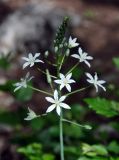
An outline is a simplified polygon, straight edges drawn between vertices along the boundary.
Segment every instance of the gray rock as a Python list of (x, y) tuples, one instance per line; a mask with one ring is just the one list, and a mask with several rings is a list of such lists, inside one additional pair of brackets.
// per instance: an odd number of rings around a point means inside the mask
[(69, 15), (71, 18), (71, 26), (75, 26), (79, 25), (80, 21), (80, 16), (74, 13), (67, 12), (67, 11), (60, 8), (56, 7), (54, 3), (46, 3), (44, 2), (39, 4), (35, 3), (34, 4), (30, 4), (18, 10), (13, 13), (4, 21), (0, 27), (0, 53), (8, 54), (8, 52), (19, 53), (34, 52), (43, 51), (48, 49), (51, 48), (51, 47), (55, 33), (57, 28), (61, 22), (64, 16)]

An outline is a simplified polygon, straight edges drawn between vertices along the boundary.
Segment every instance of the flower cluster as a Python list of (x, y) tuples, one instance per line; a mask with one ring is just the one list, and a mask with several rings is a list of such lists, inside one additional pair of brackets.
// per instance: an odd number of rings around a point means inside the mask
[[(52, 93), (53, 99), (52, 97), (48, 97), (44, 98), (49, 102), (51, 103), (51, 104), (46, 111), (47, 114), (55, 109), (56, 109), (57, 114), (60, 116), (62, 112), (62, 108), (67, 109), (71, 109), (70, 106), (65, 103), (64, 102), (67, 96), (68, 95), (73, 93), (75, 93), (71, 91), (71, 86), (73, 83), (77, 83), (71, 78), (72, 76), (72, 72), (73, 70), (77, 65), (71, 69), (68, 73), (64, 74), (60, 72), (61, 67), (64, 59), (63, 60), (64, 56), (63, 55), (62, 60), (60, 66), (60, 70), (59, 67), (58, 69), (59, 65), (57, 65), (57, 70), (59, 71), (57, 76), (51, 76), (48, 69), (46, 73), (43, 70), (43, 74), (44, 73), (47, 75), (50, 80), (49, 82), (53, 90), (53, 95)], [(89, 67), (91, 67), (91, 64), (88, 62), (94, 58), (90, 56), (89, 57), (88, 53), (82, 51), (81, 47), (78, 48), (78, 53), (76, 54), (72, 54), (71, 57), (78, 59), (78, 64), (83, 62), (84, 63)], [(44, 63), (41, 59), (37, 58), (40, 56), (40, 53), (37, 53), (34, 55), (30, 53), (29, 52), (28, 57), (24, 57), (21, 59), (25, 60), (25, 63), (23, 65), (23, 69), (29, 66), (31, 67), (35, 65), (35, 63)], [(96, 88), (96, 92), (98, 92), (98, 87), (101, 87), (105, 92), (106, 90), (106, 88), (102, 85), (106, 82), (102, 80), (98, 80), (98, 77), (96, 72), (94, 76), (94, 78), (90, 73), (86, 73), (87, 78), (87, 82), (91, 84)], [(27, 73), (25, 79), (21, 78), (21, 81), (15, 84), (14, 86), (17, 87), (13, 90), (16, 91), (23, 87), (23, 88), (27, 88), (28, 87), (27, 83), (34, 77), (29, 77), (29, 73)], [(67, 43), (68, 50), (70, 50), (72, 48), (79, 46), (79, 43), (77, 42), (77, 38), (72, 39), (71, 35)], [(37, 116), (34, 111), (33, 111), (29, 108), (27, 109), (29, 110), (28, 117), (24, 119), (26, 120), (30, 120), (37, 117)], [(66, 89), (69, 93), (65, 95), (62, 95), (61, 92), (63, 88), (67, 88)], [(51, 78), (55, 78), (53, 81), (53, 88), (52, 86), (52, 82)], [(40, 90), (38, 91), (40, 91), (47, 94), (47, 92)], [(50, 93), (49, 95), (51, 95)]]

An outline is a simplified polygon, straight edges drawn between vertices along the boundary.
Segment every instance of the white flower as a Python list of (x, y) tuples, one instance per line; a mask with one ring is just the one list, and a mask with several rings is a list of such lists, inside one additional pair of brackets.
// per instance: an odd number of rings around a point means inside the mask
[(72, 75), (72, 73), (71, 73), (66, 76), (64, 76), (64, 75), (60, 73), (60, 79), (54, 81), (55, 83), (60, 84), (60, 90), (64, 87), (66, 87), (69, 92), (71, 92), (71, 86), (68, 84), (74, 83), (76, 82), (72, 79), (70, 79)]
[(29, 112), (27, 114), (29, 115), (25, 118), (23, 119), (28, 121), (33, 119), (37, 117), (36, 113), (32, 110), (29, 108), (28, 109)]
[(23, 66), (23, 69), (30, 65), (31, 68), (34, 64), (35, 63), (39, 63), (37, 62), (45, 63), (41, 60), (37, 59), (36, 58), (40, 56), (40, 53), (37, 53), (33, 56), (30, 52), (28, 55), (28, 59), (27, 57), (22, 57), (22, 59), (24, 59), (26, 61)]
[(72, 37), (70, 36), (68, 44), (69, 48), (73, 48), (79, 45), (79, 43), (76, 43), (77, 38), (72, 39)]
[(90, 63), (86, 60), (92, 60), (94, 58), (90, 56), (88, 56), (88, 53), (82, 51), (82, 50), (79, 46), (78, 53), (80, 54), (76, 54), (70, 55), (73, 57), (79, 59), (80, 62), (84, 62), (87, 66), (88, 64), (88, 67), (90, 67)]
[(27, 82), (28, 82), (34, 77), (28, 77), (30, 76), (29, 72), (28, 72), (25, 77), (26, 78), (21, 78), (21, 82), (18, 82), (13, 85), (17, 88), (14, 89), (14, 92), (18, 90), (23, 87), (23, 88), (27, 88)]
[(46, 97), (46, 100), (51, 103), (52, 103), (52, 105), (48, 107), (47, 111), (45, 112), (48, 113), (55, 109), (56, 107), (56, 111), (59, 116), (61, 112), (61, 107), (66, 109), (70, 109), (70, 106), (65, 103), (62, 102), (65, 100), (66, 96), (60, 96), (62, 97), (58, 98), (58, 92), (56, 89), (54, 92), (54, 99), (50, 97)]
[(90, 73), (86, 73), (86, 76), (90, 79), (87, 79), (87, 81), (95, 86), (96, 90), (97, 93), (98, 91), (98, 86), (101, 87), (105, 92), (106, 90), (106, 88), (101, 84), (107, 83), (103, 80), (98, 80), (98, 77), (96, 72), (94, 76), (94, 78)]

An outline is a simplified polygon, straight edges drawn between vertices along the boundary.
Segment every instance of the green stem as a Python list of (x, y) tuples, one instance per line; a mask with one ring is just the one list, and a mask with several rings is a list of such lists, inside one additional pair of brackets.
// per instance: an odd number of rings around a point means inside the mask
[(86, 87), (76, 90), (65, 95), (66, 96), (70, 96), (71, 95), (82, 91), (85, 90), (91, 86), (87, 86), (89, 87)]
[[(62, 108), (61, 111), (59, 123), (60, 135), (59, 134), (60, 138), (60, 154), (61, 160), (64, 160), (64, 149), (63, 136), (63, 123), (62, 119), (63, 117)], [(57, 57), (57, 77), (59, 77), (60, 68), (59, 63), (59, 54)], [(59, 88), (58, 87), (58, 92), (61, 97), (61, 92)]]
[(60, 129), (60, 152), (61, 160), (64, 160), (64, 150), (63, 137), (63, 122), (62, 124), (63, 120), (62, 122), (63, 114), (62, 116), (62, 111), (61, 109), (60, 120), (60, 125), (59, 123)]
[(79, 62), (78, 62), (67, 72), (66, 76), (67, 75), (73, 71), (79, 64)]
[(27, 86), (32, 89), (41, 93), (43, 93), (48, 95), (53, 96), (51, 93), (38, 89), (29, 85)]
[[(38, 70), (39, 71), (44, 74), (47, 75), (47, 73), (43, 71), (39, 68), (37, 68)], [(55, 79), (58, 78), (52, 75), (50, 75), (50, 76)]]
[(80, 127), (82, 127), (86, 129), (91, 130), (93, 128), (91, 126), (87, 125), (82, 125), (72, 121), (70, 121), (66, 119), (62, 119), (62, 121), (70, 123), (74, 125), (76, 125)]

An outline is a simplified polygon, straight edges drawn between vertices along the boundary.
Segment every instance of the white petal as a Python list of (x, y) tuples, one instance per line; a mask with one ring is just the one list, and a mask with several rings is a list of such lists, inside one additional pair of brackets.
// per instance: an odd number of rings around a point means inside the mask
[(71, 78), (72, 74), (73, 73), (71, 73), (67, 75), (66, 78), (67, 79), (69, 80)]
[(69, 39), (69, 43), (70, 45), (72, 41), (72, 37), (70, 35)]
[(63, 79), (66, 77), (61, 73), (60, 74), (60, 78)]
[(27, 62), (25, 64), (24, 62), (23, 69), (24, 69), (31, 63)]
[(85, 59), (84, 63), (87, 64), (87, 65), (90, 69), (91, 66), (90, 63), (86, 60)]
[(92, 60), (94, 58), (90, 56), (87, 56), (86, 59), (88, 60)]
[(71, 40), (74, 42), (75, 43), (77, 39), (78, 38), (75, 38)]
[(30, 67), (34, 66), (34, 62), (31, 62), (30, 65)]
[(107, 82), (103, 80), (99, 80), (98, 83), (103, 84)]
[(35, 53), (34, 59), (35, 58), (36, 58), (40, 56), (40, 53)]
[(29, 61), (30, 60), (26, 57), (22, 57), (23, 60)]
[(55, 80), (54, 82), (58, 84), (61, 84), (63, 82), (60, 80)]
[(70, 56), (78, 59), (80, 59), (80, 56), (78, 54), (74, 54)]
[(97, 85), (100, 86), (105, 92), (106, 90), (106, 88), (100, 84)]
[(96, 88), (96, 92), (98, 92), (98, 86), (94, 84), (95, 88)]
[(21, 88), (21, 86), (19, 86), (15, 88), (14, 91), (15, 92)]
[(71, 92), (71, 88), (69, 84), (66, 84), (66, 87), (69, 92)]
[(66, 98), (66, 96), (62, 96), (59, 100), (59, 102), (61, 102), (65, 100)]
[(63, 108), (67, 109), (71, 109), (71, 107), (65, 103), (60, 103), (60, 106)]
[(32, 53), (29, 53), (28, 57), (30, 58), (28, 59), (33, 59), (33, 57)]
[(54, 99), (50, 97), (45, 97), (46, 100), (51, 103), (55, 103)]
[(60, 106), (57, 106), (56, 109), (57, 114), (60, 116), (61, 110)]
[(54, 92), (54, 99), (57, 100), (58, 100), (58, 91), (56, 89)]
[(94, 84), (94, 81), (93, 81), (89, 79), (87, 79), (87, 83), (88, 82), (92, 84)]
[(77, 83), (72, 79), (71, 79), (67, 82), (70, 83)]
[(86, 76), (90, 78), (90, 80), (94, 80), (91, 74), (90, 73), (86, 73)]
[(35, 61), (36, 63), (40, 62), (41, 63), (45, 63), (41, 60), (37, 59)]
[(46, 113), (48, 113), (55, 109), (56, 105), (54, 104), (50, 106), (49, 106), (47, 110), (46, 109)]
[(97, 73), (96, 72), (94, 78), (97, 82), (98, 78)]
[(81, 47), (79, 47), (78, 51), (80, 55), (82, 55), (82, 51), (83, 52)]
[(64, 83), (61, 83), (60, 88), (61, 91), (62, 89), (62, 87), (63, 89), (65, 85), (64, 84)]

